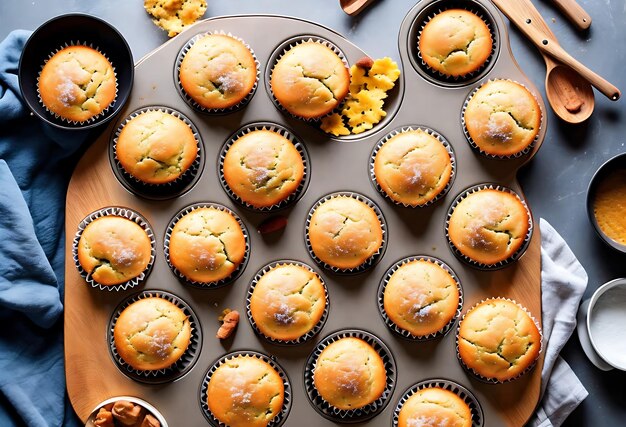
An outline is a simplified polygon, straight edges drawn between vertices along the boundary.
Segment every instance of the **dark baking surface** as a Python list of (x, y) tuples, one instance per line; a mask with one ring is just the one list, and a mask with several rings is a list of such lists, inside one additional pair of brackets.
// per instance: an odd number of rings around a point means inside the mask
[[(564, 124), (551, 111), (548, 118), (549, 126), (543, 147), (527, 168), (520, 173), (520, 181), (536, 217), (546, 218), (563, 235), (589, 274), (589, 283), (585, 298), (606, 281), (626, 275), (626, 256), (610, 249), (597, 237), (588, 221), (585, 209), (585, 194), (591, 176), (606, 159), (626, 151), (626, 122), (624, 100), (613, 103), (596, 92), (596, 111), (585, 124), (575, 126)], [(416, 0), (380, 0), (358, 17), (351, 18), (341, 12), (337, 0), (210, 0), (205, 17), (244, 13), (271, 13), (296, 16), (323, 24), (341, 33), (373, 57), (390, 56), (398, 60), (397, 36), (401, 21)], [(548, 0), (534, 0), (535, 4), (566, 50), (616, 85), (622, 90), (626, 89), (626, 73), (622, 70), (626, 59), (626, 0), (578, 0), (594, 20), (590, 31), (581, 34), (576, 31)], [(13, 29), (21, 28), (33, 30), (47, 19), (62, 13), (75, 12), (91, 13), (110, 22), (126, 37), (137, 60), (168, 39), (165, 33), (152, 24), (144, 11), (141, 0), (132, 1), (112, 0), (91, 2), (71, 0), (1, 0), (0, 5), (0, 38), (4, 38)], [(570, 417), (564, 426), (622, 426), (626, 415), (625, 386), (626, 374), (620, 371), (601, 372), (586, 359), (575, 333), (564, 349), (563, 355), (591, 394)], [(521, 67), (544, 95), (544, 64), (535, 49), (514, 29), (511, 33), (512, 50)]]

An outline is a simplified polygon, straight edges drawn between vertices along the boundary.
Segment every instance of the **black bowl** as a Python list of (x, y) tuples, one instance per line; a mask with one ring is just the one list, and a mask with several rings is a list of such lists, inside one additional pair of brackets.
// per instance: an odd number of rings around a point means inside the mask
[[(100, 125), (108, 121), (118, 113), (126, 102), (132, 88), (134, 73), (134, 62), (129, 45), (120, 33), (112, 26), (103, 20), (89, 15), (73, 13), (55, 17), (41, 25), (31, 36), (25, 44), (20, 60), (18, 73), (20, 89), (23, 98), (31, 111), (44, 121), (53, 126), (64, 129), (89, 129)], [(115, 69), (118, 86), (117, 98), (105, 113), (88, 122), (76, 123), (65, 121), (46, 110), (39, 101), (37, 90), (38, 76), (42, 67), (51, 54), (67, 44), (76, 43), (91, 45), (99, 50), (108, 57)]]

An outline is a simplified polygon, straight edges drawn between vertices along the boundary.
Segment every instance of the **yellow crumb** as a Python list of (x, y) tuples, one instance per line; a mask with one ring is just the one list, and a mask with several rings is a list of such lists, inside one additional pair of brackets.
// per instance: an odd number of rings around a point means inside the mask
[(350, 135), (350, 130), (344, 125), (342, 117), (338, 113), (334, 113), (330, 115), (322, 118), (321, 128), (324, 132), (329, 133), (335, 136), (346, 135)]
[(172, 37), (183, 31), (185, 27), (192, 24), (206, 12), (207, 7), (206, 0), (144, 0), (144, 9), (153, 17), (153, 22), (158, 26), (168, 31), (168, 36)]

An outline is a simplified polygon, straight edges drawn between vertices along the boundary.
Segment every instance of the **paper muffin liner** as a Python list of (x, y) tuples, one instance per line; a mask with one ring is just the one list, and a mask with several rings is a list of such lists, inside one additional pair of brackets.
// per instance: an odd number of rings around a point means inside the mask
[[(198, 34), (191, 38), (181, 49), (176, 59), (174, 73), (174, 78), (178, 92), (182, 99), (195, 110), (204, 113), (216, 115), (227, 114), (240, 110), (248, 104), (254, 95), (257, 89), (261, 71), (260, 64), (254, 51), (249, 44), (242, 39), (229, 32), (221, 31), (209, 31)], [(180, 69), (184, 58), (194, 44), (199, 40), (209, 35), (223, 35), (228, 36), (244, 44), (253, 56), (256, 67), (256, 80), (250, 92), (239, 102), (231, 107), (223, 108), (208, 108), (203, 106), (198, 103), (189, 95), (185, 91), (180, 80)]]
[[(459, 279), (455, 272), (444, 262), (437, 258), (429, 256), (419, 255), (417, 256), (412, 256), (401, 259), (388, 269), (379, 285), (377, 296), (378, 308), (384, 322), (391, 331), (404, 338), (415, 341), (427, 341), (442, 337), (448, 333), (453, 327), (460, 315), (463, 307), (463, 290)], [(389, 318), (384, 307), (384, 293), (387, 285), (393, 274), (401, 267), (413, 261), (427, 261), (437, 265), (449, 273), (454, 280), (459, 294), (459, 299), (456, 312), (452, 318), (444, 327), (437, 331), (426, 335), (415, 335), (399, 326)]]
[[(132, 379), (139, 382), (151, 384), (160, 384), (172, 382), (186, 375), (193, 367), (199, 357), (202, 346), (202, 333), (199, 321), (196, 315), (189, 305), (179, 297), (169, 292), (158, 290), (146, 290), (130, 297), (125, 300), (116, 307), (110, 320), (107, 332), (107, 340), (109, 344), (109, 351), (117, 367), (123, 374)], [(124, 309), (137, 301), (152, 297), (158, 297), (166, 300), (174, 304), (184, 312), (188, 317), (191, 329), (191, 334), (189, 346), (183, 355), (174, 364), (167, 368), (156, 370), (139, 370), (134, 368), (124, 361), (117, 351), (114, 340), (114, 328), (119, 317)]]
[[(518, 260), (526, 251), (531, 241), (534, 225), (531, 212), (526, 203), (516, 192), (509, 188), (495, 184), (486, 183), (473, 186), (466, 189), (459, 194), (452, 203), (447, 213), (445, 224), (445, 234), (449, 247), (456, 257), (473, 267), (482, 270), (488, 271), (501, 269)], [(463, 254), (452, 242), (449, 235), (449, 223), (453, 212), (460, 202), (468, 196), (475, 193), (486, 189), (502, 191), (514, 195), (522, 204), (526, 210), (528, 218), (528, 229), (524, 241), (519, 249), (506, 259), (494, 264), (486, 264), (478, 262)]]
[(428, 388), (440, 388), (454, 393), (462, 399), (470, 408), (472, 419), (472, 427), (482, 427), (484, 424), (484, 414), (479, 402), (475, 396), (466, 388), (455, 382), (445, 379), (427, 379), (415, 384), (407, 389), (403, 394), (397, 404), (393, 414), (392, 427), (398, 427), (399, 415), (402, 408), (409, 398), (419, 391)]
[[(249, 234), (245, 225), (239, 216), (234, 212), (225, 206), (215, 203), (197, 203), (188, 206), (179, 211), (176, 215), (170, 222), (166, 230), (164, 241), (164, 252), (166, 261), (172, 271), (180, 281), (188, 285), (204, 289), (215, 289), (229, 284), (239, 277), (245, 268), (249, 259), (250, 245), (250, 241)], [(227, 277), (214, 282), (200, 282), (189, 279), (172, 264), (170, 257), (169, 244), (174, 227), (181, 218), (199, 208), (214, 208), (232, 215), (238, 223), (244, 235), (245, 241), (245, 254), (243, 260), (235, 270)]]
[(267, 425), (267, 427), (281, 427), (285, 422), (291, 409), (292, 403), (292, 393), (291, 383), (285, 370), (279, 365), (274, 356), (269, 356), (259, 352), (242, 350), (229, 353), (214, 362), (204, 376), (200, 389), (200, 404), (203, 415), (213, 427), (228, 427), (227, 425), (219, 421), (212, 413), (208, 405), (208, 385), (212, 376), (218, 368), (226, 362), (240, 356), (249, 356), (254, 357), (267, 363), (277, 372), (283, 381), (284, 389), (284, 396), (282, 409)]
[[(384, 254), (387, 246), (387, 225), (381, 209), (371, 200), (364, 195), (354, 192), (336, 192), (327, 195), (319, 199), (310, 210), (307, 216), (304, 233), (305, 242), (307, 250), (312, 259), (319, 265), (326, 269), (339, 274), (355, 274), (363, 272), (377, 264)], [(323, 261), (314, 253), (309, 236), (309, 230), (312, 216), (316, 209), (325, 202), (340, 196), (350, 197), (362, 202), (374, 210), (380, 223), (382, 231), (382, 242), (378, 250), (360, 265), (353, 268), (341, 268), (333, 266)]]
[[(383, 137), (375, 146), (370, 157), (369, 169), (371, 182), (381, 195), (393, 203), (408, 208), (419, 208), (431, 206), (446, 195), (449, 191), (453, 184), (456, 176), (456, 160), (454, 151), (451, 144), (440, 134), (434, 130), (424, 126), (412, 125), (410, 126), (404, 126), (393, 130)], [(397, 201), (389, 196), (378, 183), (375, 172), (375, 159), (378, 153), (385, 143), (397, 135), (407, 132), (421, 130), (425, 132), (429, 135), (437, 139), (444, 147), (450, 156), (451, 164), (451, 176), (446, 186), (431, 200), (419, 205), (412, 205)]]
[[(390, 350), (381, 339), (366, 331), (355, 329), (348, 329), (338, 331), (329, 335), (319, 342), (307, 359), (304, 370), (304, 381), (305, 391), (310, 402), (319, 414), (332, 421), (343, 423), (357, 423), (366, 421), (381, 413), (389, 402), (395, 388), (397, 371), (395, 361)], [(317, 361), (323, 350), (329, 345), (343, 338), (349, 337), (360, 338), (375, 349), (383, 360), (386, 371), (386, 386), (381, 396), (375, 401), (361, 408), (347, 410), (336, 408), (329, 403), (317, 392), (314, 382), (314, 374)]]
[[(544, 349), (543, 346), (543, 334), (538, 322), (528, 309), (514, 300), (502, 297), (492, 297), (481, 300), (477, 303), (466, 312), (461, 318), (456, 330), (455, 341), (456, 355), (459, 362), (464, 369), (482, 382), (489, 384), (501, 384), (510, 382), (520, 378), (534, 368)], [(490, 300), (498, 300), (511, 302), (515, 304), (525, 312), (529, 316), (536, 326), (539, 332), (540, 338), (540, 349), (537, 358), (525, 369), (518, 375), (503, 381), (483, 376), (464, 363), (461, 357), (459, 350), (460, 327), (465, 318), (465, 316), (479, 305)]]
[[(266, 212), (276, 211), (289, 206), (297, 202), (302, 196), (308, 186), (310, 180), (309, 165), (310, 164), (308, 152), (303, 142), (292, 132), (280, 125), (268, 122), (259, 122), (247, 125), (241, 128), (229, 138), (221, 148), (218, 160), (218, 169), (219, 179), (223, 189), (232, 200), (244, 207), (253, 211)], [(299, 153), (302, 159), (304, 167), (304, 172), (300, 184), (294, 192), (285, 199), (271, 206), (260, 207), (256, 207), (246, 202), (233, 191), (228, 184), (224, 176), (224, 164), (226, 153), (238, 139), (249, 133), (261, 130), (265, 130), (275, 132), (284, 137), (291, 142)]]
[[(273, 344), (289, 346), (301, 344), (310, 340), (318, 334), (324, 326), (328, 317), (330, 304), (328, 290), (326, 284), (321, 276), (310, 266), (302, 262), (287, 259), (271, 262), (260, 269), (253, 278), (248, 289), (246, 297), (246, 313), (250, 324), (257, 335), (262, 337)], [(320, 280), (325, 292), (326, 302), (323, 314), (319, 321), (313, 327), (310, 331), (296, 339), (290, 340), (282, 340), (270, 337), (262, 333), (252, 315), (250, 304), (252, 295), (259, 280), (267, 273), (275, 267), (284, 265), (294, 265), (302, 267), (315, 274)]]
[[(150, 273), (154, 263), (156, 254), (156, 242), (154, 234), (150, 225), (144, 217), (135, 211), (127, 208), (117, 207), (107, 207), (91, 213), (79, 223), (78, 228), (73, 240), (72, 247), (72, 255), (74, 263), (79, 273), (91, 287), (102, 290), (113, 291), (118, 291), (130, 289), (140, 284), (147, 278)], [(123, 283), (115, 285), (106, 285), (98, 283), (82, 266), (79, 261), (78, 254), (78, 246), (82, 234), (88, 225), (97, 219), (106, 216), (118, 216), (132, 221), (142, 227), (150, 239), (151, 247), (150, 259), (147, 266), (141, 274)]]

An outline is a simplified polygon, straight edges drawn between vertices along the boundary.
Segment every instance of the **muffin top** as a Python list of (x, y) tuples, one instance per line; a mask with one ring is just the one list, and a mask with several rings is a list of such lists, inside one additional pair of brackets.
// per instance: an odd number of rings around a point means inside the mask
[(232, 144), (226, 153), (223, 168), (223, 174), (229, 188), (244, 202), (256, 208), (268, 207), (278, 204), (296, 192), (304, 176), (304, 163), (302, 157), (292, 142), (277, 132), (266, 130), (255, 130), (240, 137)]
[(271, 82), (272, 92), (279, 103), (292, 114), (304, 118), (318, 118), (330, 112), (341, 103), (349, 91), (350, 79), (349, 71), (339, 56), (330, 48), (320, 43), (308, 41), (289, 48), (278, 61), (272, 71)]
[(404, 263), (393, 273), (385, 287), (383, 298), (385, 313), (399, 327), (409, 332), (415, 336), (423, 336), (434, 333), (442, 329), (453, 319), (458, 307), (459, 295), (457, 284), (448, 271), (432, 261), (418, 259)]
[(454, 392), (437, 387), (431, 387), (419, 390), (409, 397), (402, 407), (399, 414), (398, 421), (398, 427), (438, 427), (442, 426), (451, 427), (472, 427), (472, 416), (470, 408), (464, 400)]
[(473, 13), (462, 9), (451, 9), (442, 12), (433, 17), (424, 27), (419, 38), (419, 48), (423, 61), (432, 69), (445, 75), (455, 77), (464, 76), (481, 68), (491, 55), (492, 41), (490, 30), (484, 21)]
[(209, 409), (215, 418), (230, 427), (265, 427), (281, 412), (284, 399), (284, 383), (280, 376), (273, 367), (266, 362), (255, 357), (247, 355), (241, 355), (227, 360), (216, 369), (209, 380), (207, 392)]
[(452, 175), (452, 164), (451, 157), (444, 145), (437, 138), (420, 129), (400, 133), (394, 136), (384, 143), (377, 152), (374, 161), (374, 172), (377, 183), (392, 200), (410, 206), (420, 206), (433, 200), (444, 190)]
[(286, 341), (298, 339), (313, 329), (321, 319), (325, 309), (326, 301), (326, 293), (324, 285), (317, 274), (304, 266), (293, 264), (281, 264), (272, 268), (259, 279), (250, 298), (250, 308), (252, 316), (260, 332), (266, 336), (274, 339)]
[(114, 101), (117, 92), (115, 72), (111, 64), (104, 55), (92, 48), (85, 46), (69, 46), (57, 52), (45, 63), (38, 80), (38, 89), (44, 106), (52, 113), (70, 121), (83, 122), (103, 112)]
[(120, 216), (108, 215), (99, 218), (89, 223), (82, 233), (78, 243), (77, 254), (80, 265), (91, 277), (94, 281), (102, 285), (109, 286), (124, 283), (140, 275), (147, 267), (151, 258), (151, 241), (145, 230), (135, 222)]
[(114, 341), (116, 349), (121, 358), (132, 367), (138, 370), (158, 370), (167, 368), (177, 362), (186, 351), (191, 338), (191, 327), (187, 315), (175, 304), (165, 299), (158, 297), (148, 297), (137, 301), (125, 308), (117, 319), (114, 328)]
[(309, 240), (314, 254), (323, 262), (331, 266), (342, 269), (350, 269), (359, 267), (379, 250), (383, 241), (383, 232), (381, 224), (374, 209), (361, 201), (349, 196), (336, 196), (321, 203), (315, 210), (311, 216), (308, 231)]
[(482, 189), (466, 196), (454, 209), (449, 220), (448, 231), (450, 240), (461, 253), (475, 262), (488, 265), (493, 265), (506, 260), (515, 254), (523, 246), (529, 231), (529, 211), (517, 196), (507, 191), (491, 189)]
[(253, 90), (257, 77), (257, 69), (254, 57), (249, 48), (242, 42), (231, 36), (219, 34), (209, 34), (196, 41), (185, 55), (180, 67), (179, 76), (180, 82), (185, 92), (199, 105), (208, 109), (224, 109), (234, 106), (243, 100)]
[(518, 83), (508, 80), (493, 80), (487, 82), (476, 91), (468, 103), (464, 115), (465, 126), (469, 135), (481, 151), (494, 156), (508, 156), (518, 154), (531, 145), (539, 132), (541, 123), (541, 111), (536, 99), (530, 91)]
[(146, 111), (132, 118), (126, 123), (119, 135), (116, 145), (116, 156), (125, 171), (135, 178), (143, 182), (153, 184), (164, 184), (175, 180), (184, 174), (194, 162), (198, 152), (198, 144), (190, 127), (181, 119), (164, 111)]
[(172, 231), (169, 244), (170, 263), (186, 278), (196, 282), (207, 283), (217, 282), (230, 276), (244, 260), (246, 251), (246, 239), (243, 231), (237, 220), (231, 213), (214, 207), (197, 208), (186, 214), (178, 220)]

